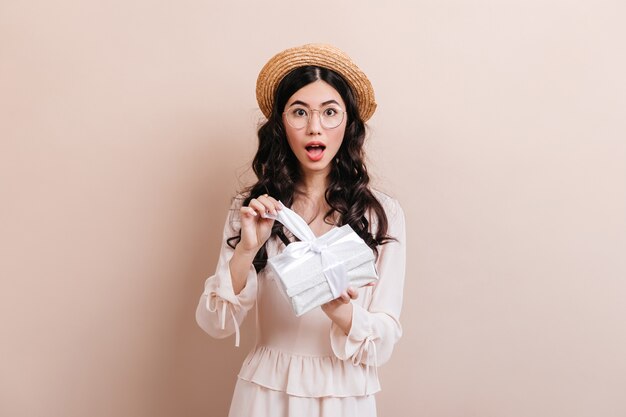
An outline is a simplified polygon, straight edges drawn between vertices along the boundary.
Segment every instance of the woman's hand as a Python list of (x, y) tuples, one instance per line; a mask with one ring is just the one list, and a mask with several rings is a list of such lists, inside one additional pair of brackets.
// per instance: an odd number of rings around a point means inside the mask
[(349, 287), (344, 291), (343, 291), (339, 297), (326, 303), (321, 306), (322, 310), (328, 314), (329, 312), (331, 313), (339, 307), (346, 304), (350, 303), (350, 301), (358, 298), (358, 291), (353, 287)]
[[(352, 306), (351, 301), (358, 299), (358, 291), (353, 287), (349, 287), (344, 291), (343, 291), (339, 297), (322, 305), (321, 308), (332, 321), (343, 330), (347, 336), (349, 332), (352, 324)], [(375, 282), (364, 285), (367, 286), (374, 286)]]
[(256, 254), (270, 236), (274, 220), (262, 217), (265, 214), (276, 215), (278, 210), (280, 210), (280, 203), (275, 199), (266, 194), (251, 200), (248, 206), (244, 206), (240, 208), (241, 220), (241, 239), (237, 246), (241, 250), (249, 254)]
[(229, 262), (233, 290), (235, 294), (239, 294), (245, 286), (247, 277), (256, 254), (270, 236), (274, 220), (261, 217), (266, 213), (275, 215), (280, 208), (278, 201), (266, 194), (250, 201), (250, 205), (241, 207), (240, 211), (241, 223), (241, 239), (236, 246), (232, 257)]

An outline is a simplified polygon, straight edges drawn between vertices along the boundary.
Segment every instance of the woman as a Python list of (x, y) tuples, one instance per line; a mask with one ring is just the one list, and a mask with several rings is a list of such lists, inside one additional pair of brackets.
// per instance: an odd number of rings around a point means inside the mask
[[(405, 236), (404, 215), (397, 201), (382, 193), (370, 189), (364, 158), (365, 121), (373, 114), (376, 106), (371, 85), (364, 73), (342, 52), (329, 45), (310, 44), (283, 51), (272, 58), (260, 72), (257, 82), (257, 100), (267, 120), (258, 131), (259, 147), (252, 165), (259, 180), (235, 200), (224, 230), (224, 241), (215, 275), (207, 279), (197, 310), (196, 319), (201, 328), (214, 337), (225, 337), (234, 333), (239, 344), (239, 327), (250, 308), (257, 306), (257, 341), (240, 370), (230, 409), (230, 417), (332, 416), (363, 417), (376, 415), (375, 393), (380, 390), (376, 368), (388, 360), (402, 331), (399, 321), (402, 299), (405, 258)], [(295, 316), (288, 301), (280, 293), (274, 273), (266, 267), (267, 259), (281, 252), (295, 238), (280, 224), (264, 215), (275, 215), (281, 207), (278, 200), (304, 218), (317, 237), (335, 227), (349, 224), (377, 255), (376, 266), (379, 277), (376, 285), (347, 289), (336, 299), (299, 317)]]

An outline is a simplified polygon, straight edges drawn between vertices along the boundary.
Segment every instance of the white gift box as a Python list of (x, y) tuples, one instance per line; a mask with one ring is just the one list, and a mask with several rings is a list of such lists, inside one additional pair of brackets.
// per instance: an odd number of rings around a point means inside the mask
[(375, 256), (373, 251), (349, 225), (332, 229), (320, 237), (316, 237), (303, 219), (293, 211), (283, 206), (275, 218), (301, 240), (290, 243), (282, 253), (268, 259), (268, 263), (279, 280), (281, 289), (290, 300), (296, 316), (301, 316), (312, 309), (336, 298), (349, 286), (357, 288), (377, 280), (378, 276), (375, 267)]

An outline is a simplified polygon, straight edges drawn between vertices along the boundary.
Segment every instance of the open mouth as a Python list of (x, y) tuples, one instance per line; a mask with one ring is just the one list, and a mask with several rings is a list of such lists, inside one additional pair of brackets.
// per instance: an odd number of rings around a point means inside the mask
[(310, 160), (314, 161), (318, 161), (323, 158), (324, 151), (327, 147), (322, 143), (310, 143), (305, 146), (305, 148), (308, 156)]

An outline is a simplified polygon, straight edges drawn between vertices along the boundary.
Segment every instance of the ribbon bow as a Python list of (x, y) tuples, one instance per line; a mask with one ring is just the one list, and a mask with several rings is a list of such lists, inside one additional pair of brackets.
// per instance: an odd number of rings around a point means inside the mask
[(324, 276), (330, 288), (332, 294), (334, 298), (338, 298), (344, 290), (348, 287), (349, 283), (346, 267), (340, 258), (334, 254), (331, 250), (328, 250), (329, 246), (324, 240), (324, 236), (317, 238), (304, 220), (295, 212), (280, 203), (282, 208), (279, 210), (277, 215), (264, 214), (263, 217), (275, 219), (281, 223), (297, 237), (300, 239), (300, 242), (294, 242), (288, 245), (282, 254), (297, 260), (310, 252), (320, 254)]
[[(374, 373), (376, 380), (378, 380), (378, 365), (377, 358), (376, 345), (374, 340), (374, 336), (368, 335), (363, 341), (357, 352), (353, 355), (352, 360), (353, 365), (357, 366), (361, 364), (365, 363), (365, 390), (364, 395), (368, 395), (369, 372), (371, 357), (373, 357), (373, 361)], [(365, 353), (366, 357), (365, 361), (363, 357)]]
[(235, 329), (235, 346), (239, 348), (240, 340), (240, 332), (239, 325), (237, 321), (232, 303), (220, 297), (215, 291), (211, 291), (207, 296), (206, 307), (208, 311), (213, 312), (217, 312), (218, 317), (222, 330), (225, 329), (225, 323), (228, 309), (232, 318)]

